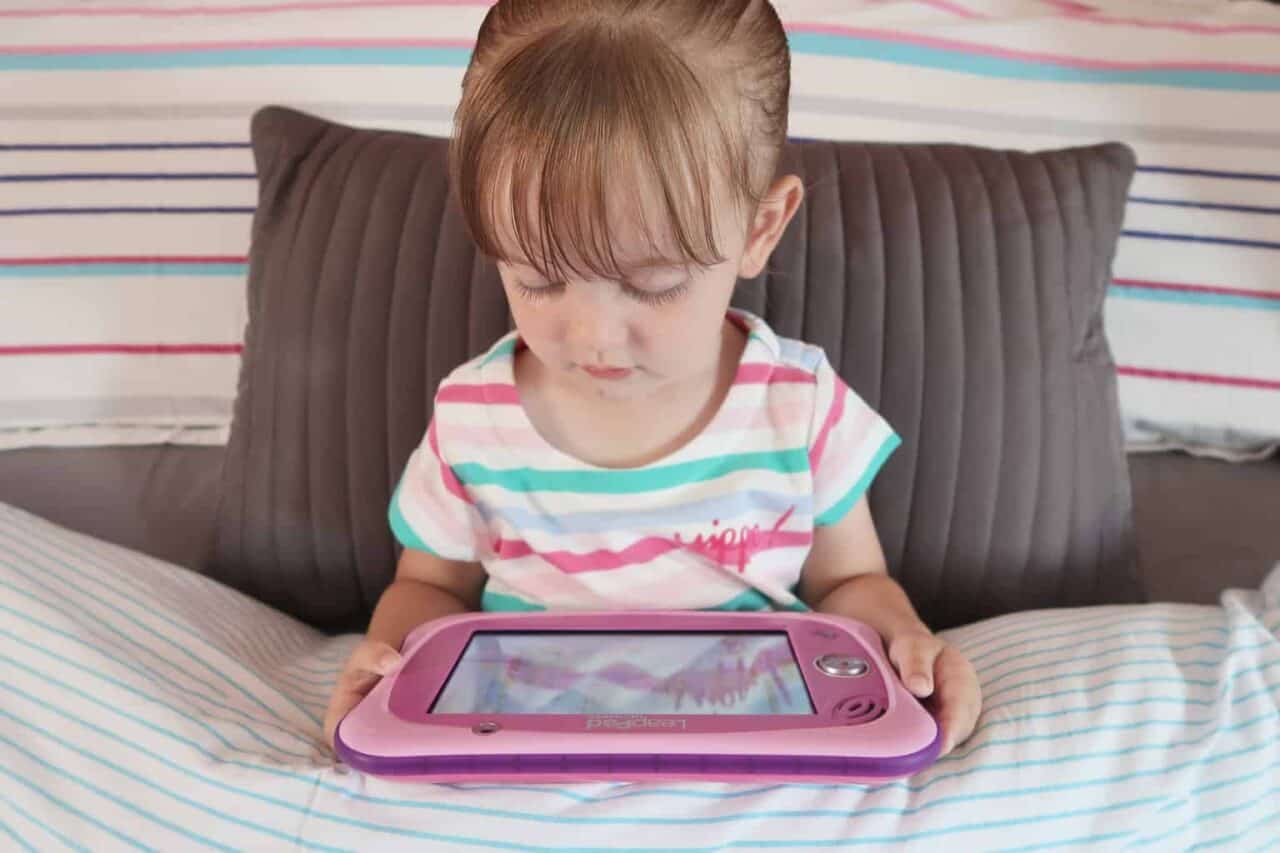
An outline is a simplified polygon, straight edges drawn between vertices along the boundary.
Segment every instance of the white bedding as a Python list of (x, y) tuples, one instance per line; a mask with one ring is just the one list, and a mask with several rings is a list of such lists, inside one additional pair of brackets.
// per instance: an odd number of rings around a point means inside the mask
[(1280, 566), (1259, 591), (1228, 590), (1218, 606), (1148, 605), (1037, 612), (990, 620), (947, 634), (973, 657), (988, 703), (975, 736), (956, 753), (909, 781), (880, 785), (605, 784), (409, 786), (369, 780), (335, 765), (317, 742), (328, 684), (356, 637), (328, 638), (193, 573), (57, 527), (0, 504), (0, 834), (9, 849), (364, 849), (406, 846), (434, 850), (829, 850), (951, 846), (957, 849), (1084, 847), (1091, 849), (1276, 849), (1280, 823)]

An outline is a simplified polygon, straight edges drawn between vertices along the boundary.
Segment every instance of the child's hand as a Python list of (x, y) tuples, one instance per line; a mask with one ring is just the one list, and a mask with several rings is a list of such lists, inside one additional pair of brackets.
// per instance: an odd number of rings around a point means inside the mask
[(349, 710), (355, 706), (378, 682), (381, 678), (394, 672), (401, 664), (401, 655), (387, 643), (370, 641), (365, 639), (354, 649), (336, 683), (325, 715), (324, 734), (327, 742), (332, 749), (336, 727)]
[(931, 697), (928, 703), (943, 730), (943, 745), (940, 755), (945, 755), (972, 733), (981, 709), (981, 691), (976, 672), (972, 665), (959, 649), (946, 643), (926, 630), (913, 630), (897, 635), (888, 643), (888, 655), (908, 690), (920, 699)]

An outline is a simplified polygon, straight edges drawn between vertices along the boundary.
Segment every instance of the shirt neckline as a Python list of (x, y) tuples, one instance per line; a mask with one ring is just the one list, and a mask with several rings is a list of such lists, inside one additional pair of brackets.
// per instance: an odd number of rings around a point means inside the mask
[[(513, 330), (496, 344), (494, 349), (506, 350), (502, 357), (489, 359), (480, 366), (486, 402), (490, 405), (512, 405), (517, 413), (519, 429), (527, 430), (536, 437), (537, 450), (555, 461), (555, 467), (614, 473), (652, 470), (683, 462), (690, 451), (706, 433), (719, 427), (732, 401), (736, 405), (742, 402), (744, 395), (756, 394), (763, 405), (767, 382), (741, 382), (743, 364), (764, 363), (775, 366), (779, 357), (779, 346), (776, 336), (762, 319), (742, 309), (730, 308), (725, 318), (737, 323), (747, 334), (747, 340), (740, 356), (737, 371), (729, 389), (716, 411), (699, 432), (670, 453), (643, 465), (624, 467), (609, 467), (592, 464), (561, 449), (547, 440), (532, 422), (522, 400), (514, 375), (515, 355), (522, 346), (518, 330)], [(513, 389), (514, 401), (498, 400), (496, 389), (503, 386)], [(490, 427), (497, 427), (490, 408)]]

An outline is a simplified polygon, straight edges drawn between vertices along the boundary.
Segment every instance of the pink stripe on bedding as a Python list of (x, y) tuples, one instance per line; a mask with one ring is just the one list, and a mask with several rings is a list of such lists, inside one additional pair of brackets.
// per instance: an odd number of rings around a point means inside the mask
[(786, 26), (788, 32), (836, 36), (923, 46), (964, 54), (994, 57), (1029, 62), (1037, 64), (1088, 69), (1130, 71), (1149, 70), (1194, 71), (1210, 71), (1249, 74), (1280, 74), (1280, 65), (1253, 65), (1245, 63), (1135, 62), (1075, 57), (1017, 50), (919, 34), (830, 24), (793, 23)]
[(0, 356), (79, 355), (239, 355), (244, 347), (240, 344), (63, 344), (59, 345), (34, 345), (0, 346)]
[(1267, 380), (1244, 377), (1226, 376), (1187, 372), (1162, 370), (1124, 366), (1117, 366), (1117, 373), (1122, 376), (1180, 382), (1220, 385), (1254, 389), (1280, 391), (1280, 380)]
[(105, 53), (114, 54), (139, 54), (254, 49), (297, 48), (452, 48), (473, 49), (473, 39), (317, 39), (250, 40), (217, 42), (187, 42), (132, 44), (82, 44), (17, 46), (0, 44), (0, 55), (75, 55)]
[(29, 266), (79, 264), (148, 264), (179, 263), (188, 264), (207, 263), (212, 264), (247, 263), (247, 257), (243, 256), (66, 256), (62, 257), (50, 257), (0, 258), (0, 266)]
[(1113, 278), (1113, 284), (1130, 287), (1181, 292), (1195, 292), (1247, 297), (1251, 298), (1280, 300), (1280, 292), (1274, 292), (1217, 286), (1205, 285), (1199, 285), (1118, 278)]
[(230, 16), (300, 11), (319, 11), (376, 8), (401, 8), (443, 6), (489, 6), (493, 0), (339, 0), (339, 2), (304, 2), (255, 5), (247, 4), (231, 6), (205, 5), (165, 8), (133, 6), (102, 8), (66, 6), (43, 9), (0, 10), (0, 17), (91, 17), (124, 16), (168, 17), (193, 15), (202, 16)]

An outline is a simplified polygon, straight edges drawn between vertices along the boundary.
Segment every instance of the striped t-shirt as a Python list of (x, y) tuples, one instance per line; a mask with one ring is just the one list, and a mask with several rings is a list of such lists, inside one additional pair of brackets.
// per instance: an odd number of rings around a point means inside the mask
[(776, 336), (760, 318), (735, 309), (729, 316), (749, 333), (734, 381), (719, 410), (698, 436), (665, 458), (639, 468), (611, 469), (587, 464), (555, 448), (537, 432), (520, 403), (513, 368), (519, 333), (510, 332), (485, 354), (459, 367), (440, 384), (426, 437), (412, 455), (389, 508), (392, 527), (401, 544), (455, 560), (481, 562), (488, 575), (482, 606), (484, 610), (752, 609), (807, 609), (794, 593), (815, 526), (835, 523), (856, 504), (899, 439), (887, 423), (840, 379), (819, 347)]

